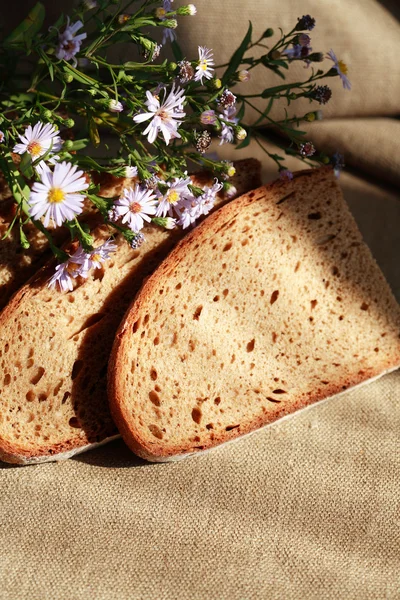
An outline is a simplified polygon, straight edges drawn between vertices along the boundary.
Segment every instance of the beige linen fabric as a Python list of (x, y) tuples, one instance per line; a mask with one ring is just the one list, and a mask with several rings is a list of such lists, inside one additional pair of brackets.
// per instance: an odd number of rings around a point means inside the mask
[[(338, 600), (400, 599), (400, 403), (400, 376), (398, 372), (277, 423), (252, 436), (193, 459), (174, 464), (149, 465), (134, 457), (120, 440), (64, 463), (22, 467), (0, 464), (0, 600), (8, 600)], [(344, 105), (336, 97), (332, 109), (341, 120), (323, 123), (310, 133), (315, 141), (330, 148), (343, 144), (354, 172), (343, 173), (340, 180), (345, 196), (375, 256), (400, 299), (400, 274), (397, 261), (400, 247), (400, 195), (389, 186), (398, 177), (398, 136), (388, 119), (345, 121), (344, 115), (392, 115), (396, 109), (394, 98), (376, 92), (377, 82), (394, 87), (385, 77), (383, 58), (377, 53), (373, 74), (366, 69), (360, 77), (365, 103), (347, 96)], [(371, 0), (320, 2), (233, 2), (213, 3), (200, 0), (198, 23), (194, 19), (191, 43), (215, 43), (229, 54), (248, 14), (262, 27), (281, 23), (284, 27), (306, 11), (317, 15), (331, 46), (351, 55), (351, 63), (372, 61), (365, 53), (381, 37), (380, 47), (394, 69), (398, 54), (389, 40), (397, 25), (381, 5)], [(254, 143), (239, 154), (262, 158), (264, 181), (272, 179), (277, 172)], [(387, 141), (387, 159), (378, 162), (376, 139)], [(228, 145), (219, 149), (223, 158), (238, 156)], [(300, 168), (297, 160), (288, 160), (290, 168)], [(235, 29), (227, 27), (224, 18), (236, 23)], [(382, 179), (369, 179), (373, 173)]]

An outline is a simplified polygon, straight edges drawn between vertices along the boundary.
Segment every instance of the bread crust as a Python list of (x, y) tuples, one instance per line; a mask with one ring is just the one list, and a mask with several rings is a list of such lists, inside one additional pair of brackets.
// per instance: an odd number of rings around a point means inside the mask
[[(220, 209), (182, 240), (161, 264), (155, 272), (143, 285), (121, 324), (116, 336), (109, 364), (108, 389), (112, 416), (124, 440), (134, 453), (147, 460), (157, 462), (175, 460), (200, 453), (211, 448), (251, 433), (289, 414), (378, 377), (397, 368), (400, 364), (400, 342), (394, 342), (390, 357), (385, 361), (380, 360), (377, 364), (347, 375), (338, 383), (327, 384), (298, 396), (288, 407), (287, 403), (272, 413), (266, 413), (253, 418), (239, 427), (219, 434), (213, 434), (213, 439), (202, 436), (200, 448), (188, 440), (180, 444), (162, 443), (142, 433), (136, 426), (131, 411), (137, 407), (130, 405), (124, 393), (124, 383), (126, 378), (129, 353), (130, 336), (149, 309), (148, 304), (168, 282), (185, 256), (193, 256), (197, 247), (205, 244), (211, 237), (215, 236), (237, 217), (246, 207), (267, 197), (281, 197), (275, 204), (290, 200), (295, 184), (278, 180), (241, 197)], [(327, 185), (337, 189), (337, 184), (330, 167), (296, 172), (295, 182), (305, 177), (316, 183), (326, 180)], [(383, 276), (376, 266), (376, 277), (394, 307), (395, 303)], [(399, 311), (397, 306), (396, 320), (399, 324)], [(348, 218), (354, 221), (347, 208)]]
[[(106, 428), (98, 435), (89, 436), (88, 432), (77, 429), (74, 436), (74, 429), (69, 436), (56, 443), (44, 443), (34, 438), (27, 443), (2, 435), (0, 418), (0, 460), (16, 464), (30, 464), (63, 459), (97, 446), (107, 440), (115, 439), (119, 434), (109, 415), (108, 406), (105, 398), (103, 403), (107, 409), (109, 422)], [(0, 356), (4, 350), (4, 345), (20, 344), (21, 354), (25, 349), (22, 343), (18, 342), (16, 329), (12, 324), (20, 312), (28, 309), (36, 294), (47, 290), (48, 279), (54, 272), (56, 261), (52, 260), (47, 263), (21, 288), (12, 297), (8, 304), (0, 314), (0, 331), (6, 332), (6, 324), (12, 333), (12, 339), (6, 339), (3, 332), (3, 348), (0, 347)], [(143, 256), (154, 258), (155, 264), (159, 264), (158, 252), (165, 253), (163, 242), (168, 238), (168, 249), (172, 246), (183, 232), (176, 230), (165, 232), (158, 228), (152, 227), (147, 230), (147, 234), (151, 240), (149, 251), (145, 244), (143, 250), (137, 251), (130, 250), (125, 242), (121, 243), (130, 255), (117, 268), (120, 274), (114, 276), (119, 284), (121, 278), (140, 277), (142, 263), (132, 262), (132, 267), (127, 265), (133, 256), (139, 260)], [(236, 162), (239, 184), (247, 189), (260, 181), (260, 163), (252, 158)], [(110, 298), (114, 290), (109, 293), (99, 286), (95, 293), (100, 293), (98, 307), (99, 313), (107, 304), (109, 311)], [(99, 237), (98, 244), (107, 234), (100, 225), (94, 232), (95, 237)], [(21, 392), (21, 398), (15, 398), (15, 404), (19, 403), (28, 405), (25, 395), (27, 388)], [(39, 323), (34, 322), (34, 326), (45, 328), (48, 324), (41, 313)], [(210, 184), (210, 175), (201, 173), (201, 182)], [(79, 340), (75, 358), (79, 358), (79, 344), (84, 342)], [(129, 292), (130, 286), (125, 284), (124, 291)], [(199, 174), (191, 176), (198, 182)], [(56, 290), (46, 295), (60, 294)], [(57, 382), (48, 385), (53, 390)], [(6, 419), (6, 410), (3, 403), (3, 413)], [(87, 282), (83, 282), (80, 287), (84, 288)], [(228, 201), (220, 197), (219, 202)], [(5, 387), (8, 395), (10, 395), (9, 388)], [(118, 325), (112, 321), (112, 328)], [(115, 181), (110, 183), (115, 187)], [(103, 189), (105, 195), (108, 190)], [(84, 317), (91, 317), (90, 313)], [(41, 408), (45, 409), (45, 404)]]

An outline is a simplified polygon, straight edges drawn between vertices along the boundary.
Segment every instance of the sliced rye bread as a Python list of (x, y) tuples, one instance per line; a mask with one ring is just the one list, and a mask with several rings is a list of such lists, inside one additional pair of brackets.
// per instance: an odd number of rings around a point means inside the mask
[[(20, 243), (20, 235), (18, 226), (14, 227), (6, 238), (2, 239), (14, 217), (16, 205), (0, 171), (0, 311), (7, 303), (13, 294), (49, 260), (52, 256), (46, 236), (36, 228), (34, 224), (28, 222), (24, 227), (24, 232), (30, 244), (29, 249), (23, 250)], [(238, 173), (231, 181), (237, 186), (238, 195), (249, 190), (248, 182), (257, 187), (261, 184), (259, 163), (253, 159), (244, 159), (234, 162)], [(94, 182), (100, 186), (99, 195), (106, 198), (111, 198), (120, 196), (125, 188), (130, 188), (138, 179), (118, 177), (109, 174), (92, 172), (91, 176)], [(65, 228), (55, 228), (52, 233), (55, 242), (58, 246), (68, 239), (69, 231)], [(87, 202), (84, 207), (85, 217), (93, 228), (96, 223), (96, 213), (91, 203)], [(199, 185), (206, 184), (212, 177), (210, 173), (205, 170), (194, 174)]]
[(293, 412), (395, 369), (400, 365), (400, 309), (360, 233), (331, 170), (323, 168), (296, 173), (293, 182), (277, 182), (245, 195), (219, 210), (182, 241), (145, 283), (122, 323), (116, 337), (109, 365), (109, 395), (112, 415), (125, 442), (136, 454), (150, 461), (174, 460), (206, 450), (249, 433)]
[[(50, 259), (52, 255), (47, 238), (33, 223), (29, 222), (24, 226), (24, 232), (31, 246), (25, 250), (21, 247), (19, 227), (14, 226), (7, 237), (3, 239), (15, 215), (16, 205), (12, 197), (5, 198), (1, 196), (1, 185), (0, 187), (0, 310), (5, 306), (13, 294), (46, 262)], [(99, 194), (106, 198), (111, 198), (119, 195), (124, 188), (131, 186), (135, 179), (129, 178), (119, 178), (103, 174), (93, 174), (93, 178), (100, 186)], [(84, 218), (93, 227), (99, 222), (98, 214), (93, 205), (87, 201), (84, 205)], [(60, 246), (69, 236), (69, 229), (61, 227), (51, 231), (55, 243)]]
[[(25, 464), (65, 458), (93, 447), (119, 435), (109, 412), (106, 381), (108, 360), (118, 325), (146, 276), (150, 274), (185, 233), (180, 229), (168, 231), (150, 225), (145, 230), (146, 242), (140, 249), (132, 250), (124, 240), (117, 236), (118, 249), (101, 270), (94, 271), (87, 280), (79, 280), (74, 291), (63, 294), (47, 287), (48, 278), (54, 273), (54, 260), (45, 266), (25, 285), (17, 292), (0, 315), (0, 408), (0, 459), (9, 462)], [(236, 162), (237, 174), (231, 180), (240, 194), (260, 185), (260, 163), (254, 159)], [(98, 244), (110, 237), (107, 227), (101, 225), (94, 233)], [(193, 177), (195, 184), (211, 184), (213, 180), (202, 175)], [(227, 200), (219, 196), (216, 204), (221, 205)]]

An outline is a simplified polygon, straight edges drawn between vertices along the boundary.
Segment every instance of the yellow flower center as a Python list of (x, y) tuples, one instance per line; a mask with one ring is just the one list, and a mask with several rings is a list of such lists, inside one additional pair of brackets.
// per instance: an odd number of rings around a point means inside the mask
[(97, 262), (101, 262), (101, 258), (100, 254), (96, 253), (94, 253), (93, 255), (92, 253), (91, 259), (92, 261)]
[(129, 207), (131, 212), (133, 213), (137, 213), (141, 212), (141, 207), (140, 203), (136, 202), (132, 202)]
[(171, 204), (175, 204), (179, 201), (180, 197), (179, 193), (177, 191), (173, 190), (171, 191), (170, 191), (167, 197), (168, 202)]
[(80, 266), (79, 264), (72, 262), (68, 262), (66, 269), (66, 272), (67, 270), (68, 274), (73, 275), (75, 272)]
[(235, 167), (231, 166), (231, 168), (230, 166), (227, 173), (229, 177), (233, 177), (235, 175), (236, 171)]
[(59, 188), (53, 188), (49, 191), (47, 199), (49, 203), (58, 203), (62, 202), (65, 198), (65, 193)]
[(200, 70), (205, 71), (207, 70), (207, 61), (203, 59), (200, 63), (199, 66)]
[(158, 8), (157, 8), (155, 12), (156, 16), (158, 19), (162, 19), (166, 14), (166, 10), (164, 8), (160, 7)]
[(33, 157), (37, 157), (43, 153), (43, 151), (42, 147), (38, 142), (34, 141), (28, 145), (28, 151)]
[(347, 75), (348, 71), (348, 67), (347, 66), (342, 60), (338, 61), (338, 65), (340, 70), (342, 74)]

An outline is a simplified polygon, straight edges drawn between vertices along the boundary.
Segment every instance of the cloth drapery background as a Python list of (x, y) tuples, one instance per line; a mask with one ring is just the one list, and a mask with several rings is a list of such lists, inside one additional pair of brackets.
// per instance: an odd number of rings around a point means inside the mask
[[(393, 373), (375, 382), (314, 407), (243, 439), (194, 459), (167, 465), (151, 465), (134, 457), (121, 440), (63, 463), (24, 467), (0, 464), (0, 599), (77, 600), (91, 598), (98, 600), (181, 600), (320, 599), (400, 599), (400, 514), (399, 489), (400, 373)], [(178, 36), (187, 56), (195, 57), (198, 43), (214, 49), (218, 62), (225, 62), (245, 34), (248, 20), (252, 20), (257, 34), (269, 27), (288, 29), (300, 15), (310, 13), (318, 20), (312, 35), (314, 49), (332, 49), (348, 63), (352, 92), (343, 90), (339, 81), (331, 80), (334, 96), (324, 109), (325, 119), (309, 126), (309, 135), (319, 149), (344, 152), (348, 168), (340, 177), (342, 189), (362, 232), (398, 298), (400, 294), (398, 255), (400, 248), (400, 154), (399, 150), (400, 38), (397, 3), (366, 0), (323, 2), (319, 1), (237, 0), (197, 1), (198, 16), (179, 20)], [(276, 177), (275, 167), (254, 143), (240, 153), (228, 145), (217, 149), (223, 158), (255, 156), (262, 160), (264, 182)], [(46, 2), (50, 23), (69, 2)], [(20, 4), (8, 6), (10, 27), (23, 15)], [(254, 77), (247, 85), (257, 87), (261, 82)], [(293, 158), (288, 167), (302, 168)], [(23, 2), (23, 12), (34, 2)]]

